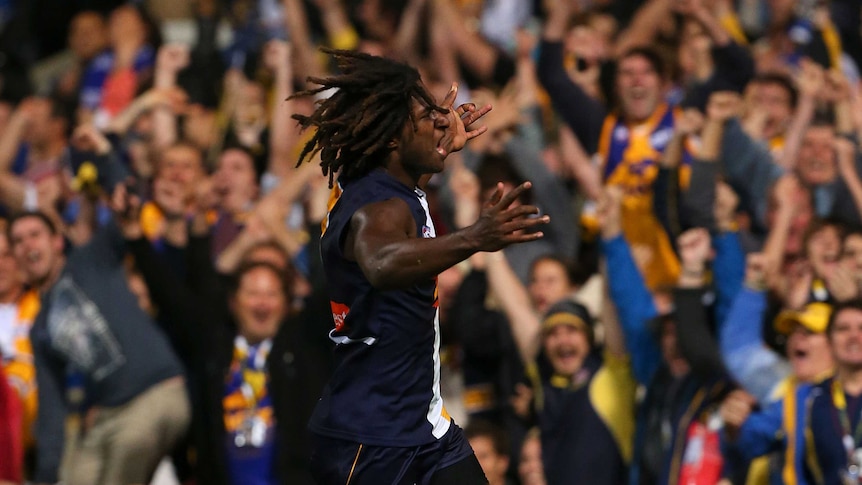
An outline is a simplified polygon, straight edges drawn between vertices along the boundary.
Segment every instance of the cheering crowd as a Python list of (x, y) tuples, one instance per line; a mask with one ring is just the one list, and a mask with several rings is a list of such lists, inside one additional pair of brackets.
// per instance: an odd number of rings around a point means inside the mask
[[(437, 276), (445, 407), (463, 429), (490, 484), (565, 485), (862, 484), (862, 155), (862, 5), (856, 0), (146, 0), (0, 0), (0, 484), (145, 484), (166, 463), (179, 483), (240, 485), (311, 484), (308, 422), (335, 364), (333, 353), (344, 321), (321, 262), (320, 237), (339, 189), (337, 173), (323, 173), (319, 154), (302, 151), (314, 134), (314, 109), (334, 91), (314, 88), (340, 68), (319, 47), (367, 53), (413, 65), (439, 104), (457, 81), (455, 105), (494, 106), (480, 121), (488, 130), (445, 159), (445, 169), (421, 186), (438, 237), (473, 225), (496, 190), (532, 184), (512, 205), (534, 205), (551, 222), (527, 228), (544, 236), (494, 252), (479, 252)], [(395, 86), (377, 96), (411, 97)]]

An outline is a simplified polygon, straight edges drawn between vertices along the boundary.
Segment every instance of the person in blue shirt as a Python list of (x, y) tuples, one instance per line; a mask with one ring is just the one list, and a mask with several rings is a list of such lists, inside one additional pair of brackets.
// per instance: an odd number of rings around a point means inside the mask
[[(751, 408), (737, 406), (734, 413), (723, 413), (730, 444), (750, 457), (769, 452), (784, 437), (785, 444), (791, 451), (790, 458), (797, 481), (789, 483), (838, 485), (859, 482), (862, 459), (862, 427), (860, 421), (862, 406), (862, 300), (851, 300), (834, 306), (826, 327), (826, 332), (835, 365), (835, 375), (816, 384), (799, 384), (795, 390), (795, 407), (789, 417), (782, 400), (775, 402), (760, 411), (749, 414)], [(804, 431), (789, 434), (792, 426)]]
[(468, 140), (486, 131), (465, 129), (491, 108), (467, 104), (454, 108), (457, 90), (455, 83), (439, 105), (422, 83), (418, 71), (408, 65), (363, 53), (325, 49), (337, 60), (340, 73), (325, 79), (313, 79), (321, 87), (296, 94), (303, 97), (334, 88), (338, 89), (309, 115), (294, 115), (302, 127), (315, 129), (300, 155), (300, 164), (319, 153), (323, 171), (333, 183), (338, 171), (321, 239), (321, 252), (335, 326), (329, 336), (335, 343), (336, 368), (308, 424), (316, 439), (311, 458), (312, 473), (319, 484), (471, 484), (488, 483), (461, 429), (451, 421), (440, 394), (440, 339), (436, 278), (439, 273), (480, 251), (497, 251), (509, 245), (541, 238), (542, 232), (529, 230), (549, 221), (549, 216), (533, 217), (539, 210), (531, 205), (510, 206), (531, 185), (527, 182), (507, 193), (499, 186), (474, 225), (437, 238), (423, 187), (431, 174), (441, 172), (447, 155), (462, 148)]

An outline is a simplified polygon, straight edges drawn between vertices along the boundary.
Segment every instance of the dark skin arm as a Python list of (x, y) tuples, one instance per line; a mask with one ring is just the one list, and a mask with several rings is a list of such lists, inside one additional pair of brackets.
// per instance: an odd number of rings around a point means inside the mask
[(480, 251), (496, 251), (512, 244), (536, 240), (544, 235), (540, 232), (527, 232), (523, 230), (549, 222), (548, 216), (530, 218), (539, 211), (535, 206), (525, 205), (510, 207), (515, 200), (531, 186), (526, 182), (504, 195), (501, 183), (474, 224), (456, 232), (437, 238), (417, 238), (415, 221), (406, 202), (400, 199), (392, 199), (367, 205), (354, 214), (344, 247), (345, 257), (358, 263), (366, 277), (375, 288), (384, 290), (408, 286), (432, 278), (444, 270)]

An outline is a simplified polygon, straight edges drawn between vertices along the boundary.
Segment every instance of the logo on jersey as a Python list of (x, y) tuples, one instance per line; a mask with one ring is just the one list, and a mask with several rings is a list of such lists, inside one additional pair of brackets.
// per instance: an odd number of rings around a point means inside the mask
[(430, 238), (434, 237), (433, 235), (432, 228), (427, 225), (423, 225), (422, 230), (422, 237), (425, 238)]
[(660, 151), (664, 150), (671, 139), (673, 134), (673, 130), (670, 126), (665, 128), (662, 128), (654, 132), (650, 137), (650, 143), (656, 150)]
[(333, 320), (335, 325), (335, 331), (338, 332), (342, 331), (345, 327), (345, 320), (350, 310), (348, 306), (344, 304), (333, 301), (330, 302), (332, 313)]

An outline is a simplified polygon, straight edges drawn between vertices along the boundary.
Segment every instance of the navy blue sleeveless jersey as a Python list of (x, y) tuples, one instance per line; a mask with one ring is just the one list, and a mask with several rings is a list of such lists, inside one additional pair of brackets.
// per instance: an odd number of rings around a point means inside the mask
[(341, 183), (334, 190), (321, 241), (321, 250), (335, 326), (329, 337), (336, 342), (336, 369), (313, 414), (309, 427), (316, 434), (379, 446), (415, 446), (432, 442), (445, 434), (451, 423), (440, 396), (439, 325), (437, 306), (436, 277), (409, 287), (383, 291), (373, 288), (357, 263), (345, 259), (343, 246), (354, 213), (367, 204), (398, 198), (407, 202), (416, 223), (416, 237), (432, 238), (436, 236), (424, 193), (401, 183), (382, 170), (374, 170), (367, 176)]

